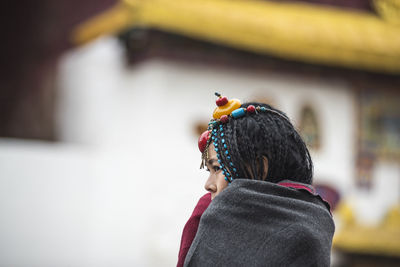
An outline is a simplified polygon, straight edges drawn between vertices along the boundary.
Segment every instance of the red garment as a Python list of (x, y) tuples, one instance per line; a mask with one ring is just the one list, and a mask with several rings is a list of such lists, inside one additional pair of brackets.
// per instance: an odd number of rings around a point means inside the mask
[(208, 193), (201, 197), (196, 206), (191, 216), (188, 221), (185, 225), (182, 235), (180, 248), (179, 253), (177, 267), (183, 267), (185, 259), (191, 245), (196, 235), (200, 219), (201, 216), (211, 202), (211, 193)]

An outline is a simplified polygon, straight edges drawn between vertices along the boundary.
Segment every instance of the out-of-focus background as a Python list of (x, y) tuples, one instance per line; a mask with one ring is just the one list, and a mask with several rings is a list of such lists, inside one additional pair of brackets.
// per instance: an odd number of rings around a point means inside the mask
[(0, 266), (172, 266), (176, 265), (181, 232), (197, 201), (205, 192), (203, 186), (208, 174), (199, 168), (201, 158), (197, 148), (197, 138), (207, 125), (215, 105), (215, 90), (231, 98), (270, 103), (288, 114), (308, 144), (315, 164), (314, 183), (321, 195), (331, 203), (336, 224), (332, 266), (400, 266), (400, 0), (305, 0), (299, 1), (189, 0), (61, 0), (57, 1), (43, 0), (39, 2), (25, 3), (18, 1), (6, 4), (2, 16), (0, 121)]

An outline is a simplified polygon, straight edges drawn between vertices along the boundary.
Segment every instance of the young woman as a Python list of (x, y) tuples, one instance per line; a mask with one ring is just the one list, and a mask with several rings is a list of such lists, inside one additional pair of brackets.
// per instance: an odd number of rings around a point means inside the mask
[(311, 185), (313, 174), (313, 165), (308, 149), (286, 115), (282, 112), (268, 105), (259, 103), (248, 103), (242, 104), (237, 99), (230, 100), (217, 94), (217, 105), (207, 131), (199, 137), (199, 148), (202, 153), (202, 167), (206, 166), (210, 174), (204, 188), (210, 192), (202, 198), (185, 227), (182, 238), (178, 266), (244, 266), (329, 266), (331, 246), (334, 229), (334, 224), (329, 209), (329, 205), (318, 196)]

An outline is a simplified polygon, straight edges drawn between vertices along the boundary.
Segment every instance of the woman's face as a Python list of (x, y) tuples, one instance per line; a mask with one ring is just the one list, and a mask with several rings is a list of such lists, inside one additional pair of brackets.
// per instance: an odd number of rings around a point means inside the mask
[(219, 194), (222, 190), (228, 186), (228, 182), (226, 181), (219, 164), (218, 161), (217, 154), (214, 148), (214, 144), (210, 144), (208, 150), (209, 148), (208, 153), (209, 157), (207, 162), (206, 163), (207, 171), (209, 171), (209, 176), (205, 184), (205, 189), (211, 193), (211, 199), (212, 199)]

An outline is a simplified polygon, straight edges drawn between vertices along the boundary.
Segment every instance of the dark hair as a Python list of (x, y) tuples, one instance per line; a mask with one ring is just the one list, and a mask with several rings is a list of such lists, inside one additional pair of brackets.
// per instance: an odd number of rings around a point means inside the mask
[[(246, 108), (250, 105), (258, 106), (267, 108), (267, 112), (260, 112), (257, 114), (249, 114), (243, 117), (235, 119), (231, 119), (223, 126), (227, 148), (231, 157), (230, 162), (231, 160), (237, 170), (237, 176), (232, 173), (234, 178), (242, 178), (249, 179), (264, 180), (275, 183), (285, 179), (311, 184), (313, 175), (313, 164), (308, 150), (304, 142), (289, 120), (286, 114), (266, 104), (252, 102), (242, 104), (242, 107)], [(224, 152), (220, 154), (222, 162), (225, 166), (229, 166), (227, 157)], [(265, 174), (264, 164), (265, 156), (268, 161), (268, 170)], [(219, 138), (217, 142), (221, 146), (221, 139)]]

